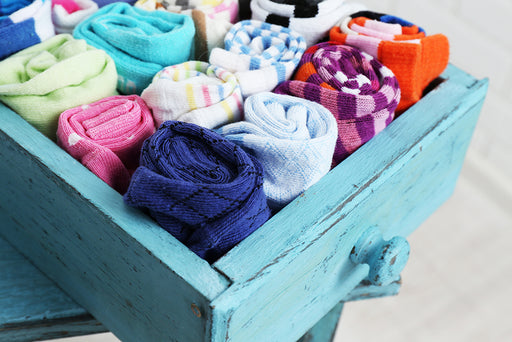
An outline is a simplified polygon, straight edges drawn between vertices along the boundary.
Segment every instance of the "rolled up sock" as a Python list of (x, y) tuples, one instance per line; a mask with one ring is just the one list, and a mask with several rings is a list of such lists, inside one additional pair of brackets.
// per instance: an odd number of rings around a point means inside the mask
[(214, 128), (227, 123), (241, 120), (243, 109), (243, 101), (238, 81), (233, 74), (220, 67), (211, 65), (205, 62), (195, 61), (189, 61), (184, 63), (167, 67), (156, 74), (152, 83), (142, 92), (142, 97), (151, 109), (158, 128), (165, 121), (169, 120), (193, 123), (206, 128)]
[(209, 60), (211, 64), (220, 66), (234, 73), (240, 84), (243, 96), (246, 97), (259, 92), (270, 91), (278, 85), (291, 77), (305, 50), (306, 44), (303, 38), (296, 32), (284, 27), (254, 20), (246, 20), (235, 23), (224, 39), (225, 49), (217, 48), (213, 49)]
[(423, 92), (430, 82), (439, 76), (447, 66), (449, 59), (449, 43), (447, 37), (441, 34), (427, 36), (423, 29), (400, 18), (384, 14), (366, 11), (354, 14), (343, 21), (340, 26), (333, 27), (330, 32), (331, 40), (356, 47), (375, 57), (394, 72), (397, 78), (402, 92), (402, 98), (396, 110), (399, 114), (421, 99)]
[(33, 1), (2, 1), (0, 4), (0, 60), (16, 52), (41, 42), (55, 35), (54, 28), (51, 17), (51, 0), (37, 0)]
[(331, 167), (334, 150), (338, 135), (337, 124), (332, 114), (323, 106), (315, 102), (296, 97), (271, 93), (261, 93), (250, 96), (246, 99), (244, 107), (245, 120), (221, 127), (218, 132), (226, 138), (243, 148), (261, 162), (264, 170), (264, 189), (270, 208), (279, 209), (283, 207), (328, 173)]
[(54, 5), (52, 11), (52, 19), (57, 33), (72, 33), (77, 24), (81, 22), (87, 18), (98, 10), (98, 5), (94, 1), (90, 0), (74, 0), (73, 2), (79, 7), (70, 13), (63, 5), (57, 4)]
[(141, 157), (141, 165), (134, 174), (124, 200), (130, 206), (149, 209), (150, 213), (164, 229), (171, 233), (199, 256), (212, 263), (269, 219), (270, 213), (262, 187), (263, 177), (261, 164), (241, 148), (225, 139), (217, 133), (193, 124), (173, 121), (166, 121), (143, 145)]
[(314, 45), (327, 36), (329, 30), (339, 22), (343, 17), (366, 8), (358, 3), (346, 3), (342, 0), (299, 0), (295, 1), (289, 0), (252, 0), (250, 4), (253, 19), (287, 27), (303, 36), (308, 46)]
[(224, 48), (224, 38), (233, 25), (230, 21), (230, 16), (227, 11), (225, 16), (220, 15), (216, 16), (208, 13), (206, 10), (192, 9), (181, 10), (182, 6), (171, 5), (172, 3), (168, 1), (150, 0), (138, 0), (134, 6), (149, 11), (160, 10), (189, 15), (193, 20), (195, 28), (194, 45), (194, 52), (195, 58), (190, 58), (207, 62), (212, 49), (216, 47)]
[(113, 60), (103, 51), (90, 46), (83, 40), (78, 40), (67, 34), (61, 34), (19, 52), (0, 62), (0, 100), (2, 101), (49, 138), (55, 139), (58, 117), (65, 110), (117, 94), (115, 89), (117, 78), (117, 74)]
[(90, 45), (104, 50), (114, 59), (119, 77), (118, 82), (118, 91), (123, 94), (140, 94), (151, 82), (153, 76), (159, 71), (166, 66), (177, 64), (189, 60), (193, 54), (194, 24), (190, 16), (162, 11), (148, 11), (133, 7), (125, 3), (115, 3), (104, 7), (77, 25), (73, 33), (75, 37), (85, 39)]
[(141, 148), (144, 140), (154, 133), (155, 128), (151, 112), (142, 99), (136, 95), (108, 97), (88, 105), (84, 105), (67, 110), (60, 114), (57, 135), (59, 145), (71, 155), (109, 185), (122, 194), (127, 190), (131, 176), (139, 164)]
[(239, 9), (238, 4), (238, 0), (138, 0), (133, 6), (149, 10), (164, 10), (172, 12), (189, 14), (190, 10), (196, 9), (201, 11), (207, 15), (211, 19), (220, 19), (234, 23), (238, 21), (238, 13)]
[(338, 123), (338, 138), (333, 160), (333, 167), (339, 163), (363, 144), (385, 128), (393, 120), (395, 110), (400, 100), (400, 91), (397, 80), (392, 71), (380, 63), (377, 59), (355, 48), (345, 45), (340, 45), (333, 42), (325, 42), (310, 47), (305, 53), (292, 81), (285, 82), (275, 89), (276, 93), (293, 95), (320, 103), (332, 112)]

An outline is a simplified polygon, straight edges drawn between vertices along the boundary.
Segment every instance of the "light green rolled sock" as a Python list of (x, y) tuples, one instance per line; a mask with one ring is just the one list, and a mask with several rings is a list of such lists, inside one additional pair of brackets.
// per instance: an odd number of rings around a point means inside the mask
[(91, 103), (106, 97), (116, 95), (117, 74), (114, 62), (108, 54), (87, 44), (84, 40), (74, 38), (68, 34), (61, 34), (23, 50), (0, 62), (0, 100), (8, 106), (50, 139), (55, 140), (59, 115), (65, 110), (78, 106)]

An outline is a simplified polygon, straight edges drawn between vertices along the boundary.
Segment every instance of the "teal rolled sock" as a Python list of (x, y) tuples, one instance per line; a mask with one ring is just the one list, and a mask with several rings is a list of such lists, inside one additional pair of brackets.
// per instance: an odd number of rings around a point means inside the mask
[(154, 75), (164, 67), (184, 62), (194, 56), (194, 42), (195, 28), (193, 20), (187, 15), (158, 11), (151, 12), (136, 8), (124, 3), (114, 3), (104, 7), (78, 25), (73, 32), (74, 36), (85, 40), (94, 47), (105, 50), (114, 60), (118, 74), (118, 91), (123, 94), (140, 94), (151, 82)]

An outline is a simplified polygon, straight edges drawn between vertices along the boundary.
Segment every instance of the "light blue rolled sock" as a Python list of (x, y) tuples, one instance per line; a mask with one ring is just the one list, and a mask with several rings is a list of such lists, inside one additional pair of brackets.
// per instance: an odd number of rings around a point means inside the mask
[(151, 82), (154, 75), (164, 67), (184, 62), (190, 59), (193, 54), (195, 28), (194, 23), (190, 16), (163, 11), (155, 11), (151, 12), (133, 7), (126, 3), (120, 2), (105, 6), (77, 26), (72, 34), (77, 38), (85, 39), (89, 45), (105, 50), (114, 60), (119, 77), (118, 82), (118, 91), (123, 94), (140, 94)]
[(338, 132), (336, 121), (333, 115), (324, 107), (317, 103), (301, 98), (267, 92), (263, 92), (248, 97), (244, 104), (245, 120), (223, 126), (217, 131), (224, 137), (238, 145), (258, 159), (264, 168), (264, 181), (263, 186), (269, 206), (274, 210), (278, 210), (286, 205), (325, 175), (330, 169)]

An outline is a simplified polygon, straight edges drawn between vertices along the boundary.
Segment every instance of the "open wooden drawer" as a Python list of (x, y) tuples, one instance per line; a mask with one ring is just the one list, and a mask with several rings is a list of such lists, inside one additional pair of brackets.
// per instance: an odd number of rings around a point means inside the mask
[(479, 81), (450, 64), (435, 88), (381, 132), (227, 254), (211, 265), (198, 257), (141, 212), (124, 205), (121, 196), (17, 115), (5, 107), (0, 107), (0, 234), (105, 326), (124, 341), (296, 341), (339, 302), (348, 299), (361, 281), (382, 287), (397, 280), (408, 254), (408, 245), (403, 238), (409, 234), (449, 197), (453, 190), (487, 90), (487, 80)]

